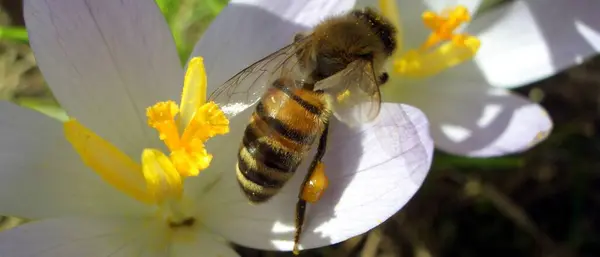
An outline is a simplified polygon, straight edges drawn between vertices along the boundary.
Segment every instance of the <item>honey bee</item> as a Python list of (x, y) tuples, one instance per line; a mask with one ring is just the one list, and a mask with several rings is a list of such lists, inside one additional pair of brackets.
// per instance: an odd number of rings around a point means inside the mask
[(308, 34), (296, 34), (293, 43), (271, 54), (235, 75), (212, 93), (209, 99), (219, 104), (227, 115), (233, 116), (245, 108), (258, 102), (245, 131), (238, 155), (236, 170), (237, 179), (242, 191), (251, 203), (258, 204), (265, 202), (278, 193), (295, 172), (318, 138), (317, 154), (313, 159), (300, 191), (296, 211), (296, 230), (294, 238), (294, 250), (296, 254), (304, 220), (306, 203), (317, 201), (327, 184), (320, 162), (325, 153), (329, 122), (332, 116), (350, 125), (355, 125), (373, 120), (379, 113), (381, 103), (379, 87), (388, 81), (388, 75), (383, 69), (385, 62), (396, 49), (395, 28), (376, 11), (367, 8), (362, 10), (355, 10), (340, 16), (329, 18), (319, 24)]

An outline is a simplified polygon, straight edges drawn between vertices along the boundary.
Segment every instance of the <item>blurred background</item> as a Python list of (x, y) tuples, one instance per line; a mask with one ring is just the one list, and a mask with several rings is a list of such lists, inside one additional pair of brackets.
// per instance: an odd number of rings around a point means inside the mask
[[(303, 252), (302, 256), (413, 256), (418, 257), (441, 256), (600, 256), (600, 84), (600, 56), (547, 79), (515, 91), (540, 103), (548, 110), (555, 124), (555, 129), (546, 141), (524, 154), (492, 159), (470, 159), (436, 153), (433, 167), (422, 188), (402, 210), (383, 224), (367, 233), (335, 245)], [(0, 98), (16, 101), (23, 105), (34, 107), (51, 114), (59, 110), (39, 71), (27, 42), (27, 35), (23, 28), (22, 0), (0, 0)], [(228, 3), (224, 0), (190, 0), (170, 1), (158, 0), (173, 31), (182, 60), (186, 59), (194, 44), (213, 19)], [(291, 256), (290, 253), (267, 252), (237, 247), (241, 256)], [(17, 225), (22, 221), (15, 218), (0, 216), (0, 230)]]

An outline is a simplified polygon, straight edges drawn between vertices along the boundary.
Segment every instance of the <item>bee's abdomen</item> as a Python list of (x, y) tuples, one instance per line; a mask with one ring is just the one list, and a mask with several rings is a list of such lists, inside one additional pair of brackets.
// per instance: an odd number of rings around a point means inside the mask
[(287, 80), (277, 80), (257, 105), (255, 112), (251, 116), (250, 123), (246, 128), (238, 156), (238, 161), (236, 169), (238, 181), (243, 191), (250, 201), (256, 203), (265, 202), (278, 192), (291, 177), (295, 171), (317, 136), (324, 129), (324, 122), (329, 116), (329, 108), (322, 95), (316, 92), (297, 89), (293, 91), (286, 86)]

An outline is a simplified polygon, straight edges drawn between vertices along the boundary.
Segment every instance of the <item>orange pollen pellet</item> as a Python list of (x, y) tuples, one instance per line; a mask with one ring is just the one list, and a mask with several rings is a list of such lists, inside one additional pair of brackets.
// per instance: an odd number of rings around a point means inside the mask
[(328, 186), (329, 182), (325, 172), (323, 163), (319, 162), (316, 166), (314, 171), (311, 175), (310, 178), (304, 186), (301, 196), (302, 199), (310, 203), (314, 203), (320, 200), (324, 191), (325, 191)]

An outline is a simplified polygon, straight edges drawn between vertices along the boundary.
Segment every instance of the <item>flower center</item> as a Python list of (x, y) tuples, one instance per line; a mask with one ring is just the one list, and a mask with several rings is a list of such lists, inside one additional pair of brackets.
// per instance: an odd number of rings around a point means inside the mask
[(216, 135), (227, 133), (229, 129), (228, 125), (229, 123), (224, 114), (215, 103), (211, 102), (200, 106), (181, 134), (179, 133), (180, 129), (175, 117), (179, 112), (178, 106), (172, 101), (158, 103), (147, 109), (148, 124), (159, 132), (160, 139), (162, 140), (171, 152), (170, 159), (174, 165), (175, 169), (183, 176), (194, 176), (198, 175), (199, 171), (207, 168), (212, 159), (212, 155), (208, 154), (204, 146), (206, 140)]
[(163, 218), (167, 220), (170, 227), (192, 227), (196, 221), (191, 212), (191, 204), (184, 199), (183, 181), (185, 177), (196, 176), (210, 165), (212, 157), (206, 150), (204, 146), (206, 141), (213, 136), (229, 133), (229, 122), (225, 115), (214, 102), (205, 103), (206, 91), (206, 78), (202, 58), (195, 58), (190, 61), (184, 82), (184, 89), (181, 108), (172, 101), (160, 102), (147, 109), (148, 124), (159, 132), (159, 136), (170, 151), (169, 157), (157, 149), (144, 149), (141, 158), (141, 165), (133, 160), (109, 142), (105, 140), (75, 120), (70, 120), (64, 123), (66, 139), (71, 143), (82, 159), (84, 163), (90, 167), (108, 183), (127, 195), (141, 202), (157, 205)]
[[(456, 33), (457, 28), (466, 22), (470, 21), (471, 18), (466, 7), (460, 6), (454, 8), (445, 10), (441, 14), (437, 14), (431, 11), (427, 11), (422, 14), (423, 25), (432, 31), (429, 36), (419, 48), (406, 51), (396, 55), (393, 62), (393, 72), (401, 76), (421, 78), (431, 76), (437, 74), (442, 71), (457, 65), (473, 58), (480, 46), (480, 41), (476, 37), (463, 33)], [(380, 6), (384, 15), (390, 19), (399, 30), (402, 29), (399, 18), (399, 13), (396, 6), (395, 1), (380, 0)], [(401, 33), (398, 33), (399, 37), (397, 41), (402, 42)]]

